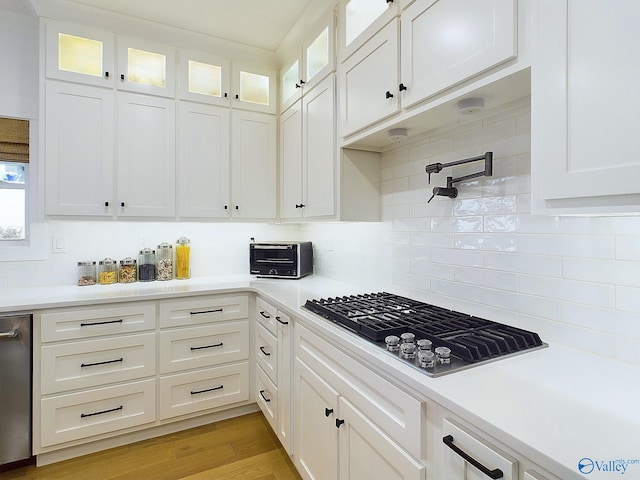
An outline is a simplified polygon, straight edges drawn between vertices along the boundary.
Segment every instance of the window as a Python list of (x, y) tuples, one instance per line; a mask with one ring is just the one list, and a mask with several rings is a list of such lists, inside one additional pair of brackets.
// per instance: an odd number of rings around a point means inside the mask
[(0, 118), (0, 243), (10, 242), (15, 243), (27, 240), (27, 197), (26, 193), (28, 173), (29, 155), (29, 121), (6, 118)]

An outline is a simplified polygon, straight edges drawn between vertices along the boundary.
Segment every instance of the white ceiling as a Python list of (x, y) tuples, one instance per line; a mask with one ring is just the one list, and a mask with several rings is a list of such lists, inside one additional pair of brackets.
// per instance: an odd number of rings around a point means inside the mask
[(327, 6), (330, 2), (326, 0), (70, 0), (71, 2), (123, 14), (212, 36), (272, 51), (276, 50), (292, 27), (309, 5), (322, 3)]

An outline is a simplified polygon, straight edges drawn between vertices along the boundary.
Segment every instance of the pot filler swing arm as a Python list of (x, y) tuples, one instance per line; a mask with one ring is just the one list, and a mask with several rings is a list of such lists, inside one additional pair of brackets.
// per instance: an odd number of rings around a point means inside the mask
[(458, 193), (458, 189), (452, 185), (455, 183), (468, 180), (482, 176), (492, 176), (492, 166), (493, 152), (487, 152), (483, 155), (474, 157), (442, 164), (443, 163), (434, 163), (426, 166), (425, 170), (428, 175), (428, 184), (430, 184), (430, 178), (432, 173), (438, 173), (444, 168), (452, 166), (460, 165), (477, 161), (484, 161), (484, 170), (479, 172), (463, 176), (455, 179), (451, 176), (447, 177), (447, 187), (434, 187), (430, 198), (427, 203), (431, 202), (435, 196), (446, 196), (450, 198), (456, 198)]

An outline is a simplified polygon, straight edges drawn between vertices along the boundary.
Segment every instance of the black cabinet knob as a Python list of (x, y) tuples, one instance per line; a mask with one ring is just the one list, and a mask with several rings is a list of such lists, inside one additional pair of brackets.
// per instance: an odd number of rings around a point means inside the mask
[(336, 428), (341, 428), (339, 427), (345, 423), (345, 420), (341, 419), (336, 419)]
[(239, 95), (237, 93), (235, 96), (235, 99), (239, 99)]
[(105, 75), (105, 78), (109, 78), (109, 73), (107, 70), (104, 75)]
[(235, 210), (239, 210), (239, 206), (237, 204), (235, 207)]
[(125, 80), (125, 76), (126, 75), (122, 74), (120, 76), (121, 81), (124, 81)]
[(400, 83), (399, 86), (399, 91), (403, 91), (407, 90), (407, 87), (402, 83)]
[(109, 202), (107, 200), (105, 203), (104, 201), (104, 206), (107, 207), (109, 206)]
[(227, 98), (228, 97), (228, 93), (226, 91), (224, 94), (224, 98)]
[(325, 408), (325, 416), (328, 417), (330, 417), (328, 416), (334, 412), (334, 410), (333, 409)]
[(224, 205), (224, 209), (227, 210), (228, 209), (228, 205)]
[(394, 96), (390, 91), (386, 91), (386, 94), (385, 95), (387, 99), (395, 97)]
[(123, 207), (125, 207), (125, 202), (121, 202), (120, 206)]
[(386, 0), (386, 3), (392, 3), (395, 1), (393, 0)]

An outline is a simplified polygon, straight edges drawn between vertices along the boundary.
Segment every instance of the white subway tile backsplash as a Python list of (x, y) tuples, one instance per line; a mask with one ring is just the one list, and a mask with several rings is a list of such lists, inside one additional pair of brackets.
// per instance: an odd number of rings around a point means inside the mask
[(534, 216), (518, 214), (508, 214), (506, 215), (486, 215), (484, 218), (484, 231), (496, 233), (500, 232), (503, 233), (513, 232), (530, 234), (535, 233), (559, 233), (560, 229), (560, 225), (558, 217), (551, 217)]
[(479, 216), (465, 216), (463, 217), (434, 217), (432, 220), (432, 232), (481, 232), (483, 224), (483, 217)]
[(475, 215), (491, 213), (491, 214), (508, 213), (516, 213), (517, 209), (517, 199), (516, 195), (510, 195), (508, 196), (502, 196), (478, 198), (460, 199), (455, 201), (454, 214), (458, 216)]
[(529, 255), (506, 252), (484, 252), (484, 267), (486, 268), (528, 274), (550, 276), (560, 277), (562, 273), (562, 261), (561, 257), (548, 256), (542, 255)]
[(615, 292), (615, 287), (601, 283), (585, 282), (545, 276), (525, 275), (519, 275), (519, 291), (523, 293), (541, 296), (578, 303), (603, 307), (614, 308), (616, 295)]
[(626, 235), (619, 235), (616, 237), (615, 252), (615, 258), (621, 260), (640, 261), (640, 242), (638, 236)]
[(606, 259), (585, 258), (571, 257), (565, 257), (562, 259), (563, 265), (563, 277), (572, 279), (604, 283), (614, 285), (640, 287), (640, 262), (619, 261)]
[(422, 232), (411, 234), (411, 245), (420, 245), (445, 248), (454, 248), (455, 236), (453, 233), (433, 233)]
[(619, 287), (615, 287), (615, 306), (618, 310), (636, 313), (640, 314), (640, 288), (626, 287)]
[(546, 235), (519, 235), (519, 249), (520, 253), (555, 255), (571, 257), (604, 258), (613, 258), (615, 250), (614, 236), (557, 235)]
[(513, 252), (517, 251), (517, 238), (515, 235), (482, 233), (455, 233), (455, 248), (464, 249), (470, 249), (496, 251), (500, 251)]
[(518, 275), (512, 272), (492, 271), (481, 268), (471, 268), (458, 265), (455, 269), (455, 281), (457, 282), (482, 285), (486, 287), (512, 291), (518, 291)]
[(562, 321), (566, 323), (572, 324), (613, 335), (640, 340), (640, 324), (637, 315), (612, 309), (608, 309), (567, 302), (563, 302), (562, 315)]
[(484, 263), (484, 253), (479, 251), (469, 250), (462, 250), (450, 248), (431, 248), (431, 261), (438, 263), (442, 263), (451, 265), (455, 265), (475, 267), (482, 267)]
[(454, 266), (450, 265), (425, 261), (414, 260), (410, 260), (410, 272), (417, 275), (434, 278), (453, 281), (454, 280), (455, 272)]

